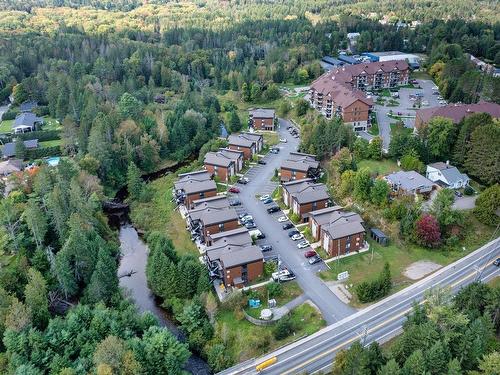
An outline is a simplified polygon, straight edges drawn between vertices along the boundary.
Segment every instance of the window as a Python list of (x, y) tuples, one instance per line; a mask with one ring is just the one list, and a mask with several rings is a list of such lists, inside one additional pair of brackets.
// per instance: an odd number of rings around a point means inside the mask
[(204, 192), (200, 192), (199, 195), (200, 198), (204, 198), (205, 197), (205, 193)]
[(220, 223), (218, 226), (219, 230), (222, 231), (224, 230), (224, 223)]

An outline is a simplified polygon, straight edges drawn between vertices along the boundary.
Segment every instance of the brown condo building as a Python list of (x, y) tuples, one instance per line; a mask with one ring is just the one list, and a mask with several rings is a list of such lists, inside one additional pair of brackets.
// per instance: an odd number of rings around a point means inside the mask
[(235, 134), (230, 134), (228, 141), (228, 148), (232, 150), (239, 151), (243, 152), (245, 160), (251, 159), (253, 155), (261, 151), (263, 146), (263, 136), (259, 134), (246, 132), (245, 133)]
[(184, 204), (187, 208), (191, 208), (192, 202), (196, 200), (212, 197), (217, 195), (217, 188), (215, 182), (212, 180), (209, 172), (204, 170), (200, 171), (192, 172), (179, 175), (178, 181), (174, 183), (173, 195), (176, 200), (177, 204)]
[(280, 170), (280, 178), (281, 182), (287, 182), (297, 180), (301, 180), (307, 178), (315, 178), (319, 176), (319, 163), (316, 159), (314, 155), (296, 152), (291, 152), (287, 160), (282, 163)]
[(303, 179), (282, 184), (283, 190), (283, 200), (286, 205), (291, 208), (292, 212), (300, 217), (304, 221), (306, 221), (309, 213), (320, 209), (327, 208), (330, 198), (326, 186), (320, 183), (315, 183), (310, 179)]
[(232, 176), (236, 175), (237, 171), (236, 169), (235, 160), (227, 156), (220, 152), (207, 152), (204, 159), (204, 166), (207, 171), (214, 177), (218, 177), (222, 181), (229, 181)]
[(321, 237), (321, 229), (325, 224), (329, 224), (333, 215), (333, 213), (342, 209), (342, 206), (334, 206), (310, 212), (309, 217), (309, 226), (311, 230), (311, 234), (316, 241), (319, 241)]
[(251, 244), (249, 245), (226, 245), (222, 247), (208, 247), (205, 254), (205, 260), (209, 268), (210, 276), (217, 277), (223, 280), (225, 286), (233, 286), (241, 288), (263, 275), (263, 264), (264, 262), (263, 255), (259, 247)]
[(482, 101), (476, 104), (451, 104), (444, 106), (421, 109), (416, 111), (415, 126), (415, 131), (417, 132), (429, 122), (433, 117), (441, 117), (451, 119), (454, 124), (458, 124), (466, 117), (476, 113), (488, 113), (494, 118), (500, 118), (500, 105), (495, 103)]
[(274, 131), (275, 129), (275, 122), (276, 118), (274, 109), (255, 109), (249, 111), (249, 125), (253, 127), (253, 128), (257, 130)]
[(210, 206), (195, 209), (189, 211), (189, 221), (191, 230), (200, 233), (200, 242), (205, 242), (208, 236), (222, 232), (233, 230), (239, 228), (238, 216), (235, 210), (229, 207), (217, 207), (217, 205), (208, 205)]
[(365, 240), (366, 232), (363, 226), (363, 221), (359, 215), (352, 212), (334, 211), (329, 218), (328, 223), (323, 223), (321, 227), (321, 242), (322, 246), (329, 255), (333, 257), (346, 255), (353, 251), (359, 251), (366, 246)]
[(370, 124), (370, 114), (373, 103), (372, 99), (365, 96), (364, 91), (395, 87), (408, 84), (409, 68), (407, 61), (382, 61), (384, 62), (364, 63), (339, 67), (324, 74), (314, 81), (310, 87), (310, 104), (327, 118), (335, 116), (342, 118), (343, 122), (352, 126), (356, 132), (366, 131)]

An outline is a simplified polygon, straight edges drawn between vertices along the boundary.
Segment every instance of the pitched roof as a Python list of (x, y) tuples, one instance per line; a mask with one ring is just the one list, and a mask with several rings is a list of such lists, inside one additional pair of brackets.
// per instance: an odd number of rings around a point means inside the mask
[(320, 183), (307, 183), (299, 190), (298, 190), (290, 195), (300, 204), (315, 202), (323, 200), (329, 199), (329, 195), (327, 189), (325, 185)]
[(334, 213), (338, 216), (328, 225), (322, 227), (322, 231), (323, 229), (333, 239), (337, 239), (363, 232), (365, 232), (363, 225), (362, 226), (363, 221), (359, 215), (355, 213), (351, 212), (345, 212), (343, 213), (338, 211)]
[(228, 167), (232, 164), (234, 163), (234, 159), (230, 158), (223, 154), (219, 152), (207, 152), (204, 158), (204, 163), (207, 164), (224, 167)]
[(408, 191), (412, 191), (422, 187), (426, 187), (430, 188), (435, 184), (425, 177), (418, 173), (414, 171), (398, 171), (385, 176), (385, 179), (394, 185), (398, 185), (402, 189)]
[(28, 112), (22, 112), (16, 117), (12, 126), (13, 129), (24, 126), (25, 127), (33, 127), (35, 123), (43, 122), (43, 118), (37, 117), (34, 113)]
[(215, 234), (210, 236), (212, 241), (212, 245), (206, 248), (206, 251), (210, 251), (222, 248), (228, 245), (239, 246), (247, 246), (252, 245), (252, 240), (250, 235), (245, 227), (241, 227), (230, 231), (226, 231)]
[(256, 142), (253, 140), (248, 139), (244, 137), (240, 134), (232, 134), (229, 136), (228, 143), (230, 145), (234, 145), (249, 148), (251, 148)]
[(216, 205), (222, 206), (226, 203), (228, 207), (229, 206), (229, 202), (226, 196), (224, 195), (217, 195), (217, 196), (206, 198), (198, 199), (193, 201), (192, 203), (195, 209), (202, 206), (215, 204)]
[(273, 109), (265, 109), (259, 108), (257, 109), (249, 110), (249, 113), (252, 117), (257, 118), (274, 118), (275, 116), (275, 110)]
[(234, 160), (236, 160), (240, 158), (243, 158), (244, 154), (243, 151), (234, 150), (227, 148), (221, 148), (217, 151), (219, 152), (223, 155), (230, 158)]
[(207, 249), (207, 253), (206, 253), (210, 260), (220, 260), (225, 268), (229, 268), (254, 262), (263, 260), (263, 256), (262, 252), (259, 247), (254, 245), (244, 246), (238, 246), (228, 245), (224, 247), (212, 250)]
[(174, 190), (182, 190), (186, 193), (192, 193), (212, 190), (217, 188), (215, 182), (211, 180), (210, 173), (204, 170), (198, 171), (182, 174), (179, 175), (179, 179), (174, 184)]
[(453, 184), (458, 181), (465, 181), (470, 179), (467, 175), (460, 172), (457, 167), (442, 162), (438, 162), (436, 163), (429, 164), (429, 166), (438, 169), (445, 178), (447, 180), (448, 184)]
[[(2, 148), (2, 156), (6, 157), (10, 157), (15, 156), (16, 152), (15, 151), (15, 144), (14, 142), (10, 142), (5, 144), (4, 144)], [(34, 149), (38, 147), (38, 139), (32, 139), (34, 140), (29, 140), (23, 141), (24, 144), (27, 149)]]
[(254, 132), (244, 132), (240, 133), (240, 136), (246, 139), (256, 142), (261, 141), (259, 140), (263, 139), (263, 135), (262, 134), (258, 134)]
[(0, 162), (0, 175), (7, 175), (16, 172), (21, 171), (23, 167), (23, 161), (20, 159), (8, 159), (10, 160)]
[(315, 169), (319, 167), (319, 162), (316, 160), (314, 155), (308, 154), (291, 152), (288, 158), (282, 163), (281, 167), (285, 169), (301, 171), (306, 172), (311, 168)]
[(458, 123), (465, 117), (475, 113), (489, 113), (494, 118), (500, 118), (500, 105), (495, 103), (485, 101), (474, 104), (450, 104), (445, 106), (420, 109), (416, 111), (416, 116), (420, 118), (423, 123), (427, 123), (434, 117), (443, 117), (451, 119), (454, 123)]
[(20, 105), (19, 110), (22, 112), (27, 112), (31, 111), (37, 107), (38, 106), (38, 102), (36, 101), (25, 101), (27, 102), (24, 102)]
[(323, 225), (330, 222), (333, 213), (342, 209), (342, 207), (340, 206), (333, 206), (329, 207), (318, 210), (313, 211), (309, 213), (309, 216), (315, 220), (319, 225)]
[(197, 210), (199, 211), (190, 212), (189, 216), (192, 221), (198, 220), (202, 222), (204, 226), (227, 222), (229, 221), (238, 220), (238, 216), (235, 210), (232, 208), (227, 207), (217, 208), (208, 207), (208, 208)]

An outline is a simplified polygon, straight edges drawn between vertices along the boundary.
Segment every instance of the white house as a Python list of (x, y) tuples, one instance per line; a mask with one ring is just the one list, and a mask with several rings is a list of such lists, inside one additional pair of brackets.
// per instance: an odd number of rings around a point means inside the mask
[(430, 180), (437, 183), (445, 186), (449, 188), (456, 189), (463, 188), (468, 185), (470, 180), (468, 176), (460, 172), (456, 167), (451, 165), (447, 161), (446, 163), (438, 162), (427, 165), (426, 173), (426, 177)]

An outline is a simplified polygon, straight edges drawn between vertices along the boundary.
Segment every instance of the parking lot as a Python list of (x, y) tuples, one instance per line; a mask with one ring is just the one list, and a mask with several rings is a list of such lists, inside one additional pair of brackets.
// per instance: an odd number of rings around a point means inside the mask
[(285, 128), (291, 123), (285, 120), (280, 119), (280, 138), (286, 137), (287, 142), (279, 144), (280, 151), (277, 155), (270, 153), (263, 158), (265, 165), (256, 164), (245, 175), (249, 180), (248, 185), (236, 184), (240, 191), (237, 195), (242, 204), (236, 207), (238, 214), (247, 213), (252, 216), (257, 227), (267, 238), (256, 241), (258, 245), (271, 245), (273, 249), (264, 253), (265, 259), (279, 259), (283, 266), (291, 270), (296, 276), (297, 281), (308, 297), (320, 310), (328, 324), (335, 322), (353, 313), (354, 309), (342, 302), (319, 278), (316, 273), (329, 267), (323, 262), (310, 265), (304, 253), (312, 248), (297, 249), (297, 241), (292, 241), (288, 235), (289, 230), (282, 230), (283, 223), (278, 222), (278, 218), (285, 214), (280, 210), (272, 214), (268, 213), (266, 209), (276, 204), (274, 203), (265, 204), (256, 197), (267, 194), (271, 195), (279, 183), (270, 181), (274, 174), (275, 169), (279, 168), (290, 152), (297, 150), (299, 139), (292, 137)]
[(377, 120), (379, 128), (379, 133), (383, 140), (383, 149), (387, 151), (390, 143), (390, 124), (399, 121), (389, 116), (391, 110), (393, 114), (401, 114), (405, 127), (413, 129), (415, 121), (415, 115), (417, 108), (412, 108), (415, 101), (411, 99), (417, 95), (421, 95), (421, 108), (428, 108), (443, 105), (439, 103), (438, 95), (434, 95), (433, 93), (436, 87), (432, 81), (428, 80), (417, 80), (418, 84), (421, 88), (401, 88), (399, 91), (399, 98), (395, 99), (400, 103), (396, 106), (391, 106), (375, 104), (374, 106), (377, 116)]

